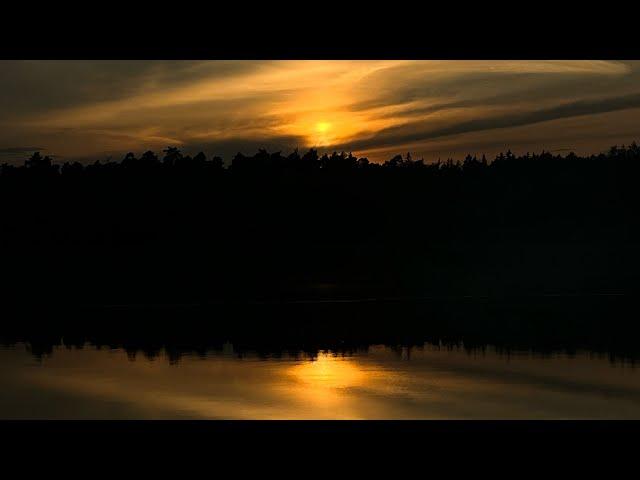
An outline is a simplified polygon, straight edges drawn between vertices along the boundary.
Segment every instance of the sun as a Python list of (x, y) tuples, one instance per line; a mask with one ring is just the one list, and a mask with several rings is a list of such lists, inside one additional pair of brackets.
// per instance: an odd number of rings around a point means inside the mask
[(322, 121), (324, 122), (318, 122), (316, 125), (316, 131), (321, 134), (325, 134), (331, 127), (331, 123)]
[(327, 145), (331, 143), (332, 137), (331, 133), (332, 127), (332, 123), (325, 121), (320, 121), (315, 124), (315, 130), (316, 134), (315, 139), (315, 144), (320, 145)]

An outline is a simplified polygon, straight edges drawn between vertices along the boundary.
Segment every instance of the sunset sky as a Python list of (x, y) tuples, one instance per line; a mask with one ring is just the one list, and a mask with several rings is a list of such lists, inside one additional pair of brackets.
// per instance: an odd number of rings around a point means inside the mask
[(260, 147), (283, 152), (315, 146), (322, 150), (346, 150), (379, 162), (406, 151), (429, 160), (464, 157), (467, 153), (491, 156), (510, 147), (516, 154), (545, 149), (557, 152), (598, 153), (613, 145), (640, 141), (640, 62), (585, 61), (258, 61), (0, 61), (0, 162), (18, 163), (35, 150), (54, 156), (57, 161), (121, 159), (128, 151), (160, 150), (172, 144), (187, 153), (205, 152), (208, 156), (219, 155), (229, 161), (236, 152), (253, 153)]

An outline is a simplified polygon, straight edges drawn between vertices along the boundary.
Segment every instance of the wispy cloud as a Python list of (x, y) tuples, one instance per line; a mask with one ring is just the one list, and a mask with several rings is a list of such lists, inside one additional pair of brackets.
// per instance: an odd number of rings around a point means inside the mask
[(40, 147), (26, 146), (24, 147), (10, 147), (0, 148), (0, 158), (8, 159), (19, 158), (23, 158), (37, 151), (42, 151), (46, 149)]
[[(406, 144), (447, 136), (477, 131), (507, 128), (530, 125), (562, 118), (575, 117), (629, 109), (640, 108), (640, 94), (632, 94), (624, 96), (570, 102), (544, 109), (521, 112), (514, 112), (499, 116), (473, 119), (435, 128), (425, 128), (425, 122), (419, 121), (411, 122), (398, 126), (391, 127), (378, 132), (369, 138), (335, 146), (332, 148), (362, 150)], [(446, 105), (434, 106), (432, 111), (465, 105), (465, 101)]]

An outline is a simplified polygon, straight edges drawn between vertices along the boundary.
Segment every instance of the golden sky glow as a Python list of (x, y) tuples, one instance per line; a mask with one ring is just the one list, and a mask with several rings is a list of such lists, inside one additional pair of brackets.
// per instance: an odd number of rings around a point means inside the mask
[(628, 143), (639, 138), (637, 126), (640, 115), (640, 62), (608, 61), (399, 61), (117, 61), (0, 61), (0, 98), (5, 106), (0, 115), (0, 159), (21, 159), (34, 148), (56, 156), (58, 160), (120, 158), (128, 151), (159, 150), (173, 144), (192, 154), (201, 150), (228, 158), (239, 151), (249, 154), (261, 147), (285, 152), (314, 146), (324, 150), (345, 150), (380, 162), (407, 150), (428, 160), (471, 153), (491, 155), (509, 147), (516, 152), (572, 149), (579, 153), (600, 151), (615, 143)]

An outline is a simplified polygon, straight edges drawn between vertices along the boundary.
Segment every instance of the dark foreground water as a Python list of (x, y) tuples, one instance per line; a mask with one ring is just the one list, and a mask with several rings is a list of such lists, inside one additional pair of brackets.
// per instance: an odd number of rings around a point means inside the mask
[(522, 352), (498, 353), (491, 347), (470, 352), (462, 348), (441, 348), (434, 346), (393, 348), (373, 345), (351, 353), (320, 352), (263, 356), (244, 352), (240, 356), (230, 343), (215, 351), (182, 354), (177, 361), (162, 350), (154, 356), (139, 354), (134, 357), (121, 348), (67, 347), (63, 341), (42, 357), (33, 355), (28, 344), (18, 343), (0, 348), (0, 419), (417, 419), (640, 419), (640, 369), (625, 361), (612, 362), (606, 355), (584, 353), (540, 355)]

